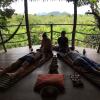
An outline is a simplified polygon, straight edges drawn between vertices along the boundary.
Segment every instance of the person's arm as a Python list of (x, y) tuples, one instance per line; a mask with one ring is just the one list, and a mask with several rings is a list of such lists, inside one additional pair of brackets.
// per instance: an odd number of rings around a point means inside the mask
[(43, 47), (43, 41), (42, 39), (40, 49), (44, 48)]
[(34, 56), (34, 61), (35, 61), (40, 58), (42, 54), (40, 54), (42, 53), (38, 51)]
[(51, 51), (52, 49), (52, 44), (50, 38), (49, 40), (49, 45)]
[(60, 38), (58, 38), (58, 44), (60, 44)]
[(9, 66), (1, 70), (0, 73), (1, 75), (7, 73), (9, 73), (15, 69), (19, 66), (20, 66), (22, 62), (21, 61), (19, 58), (17, 61), (13, 63)]
[(69, 47), (68, 40), (68, 38), (66, 38), (66, 46)]
[(73, 62), (70, 56), (67, 54), (66, 56), (68, 61), (70, 61), (73, 65)]

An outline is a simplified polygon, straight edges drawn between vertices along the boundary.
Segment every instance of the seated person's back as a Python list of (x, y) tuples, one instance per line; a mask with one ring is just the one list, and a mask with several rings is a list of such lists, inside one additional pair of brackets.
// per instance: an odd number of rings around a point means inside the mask
[(47, 36), (45, 32), (44, 32), (42, 36), (43, 40), (42, 38), (41, 47), (41, 49), (44, 54), (52, 53), (52, 46), (51, 41)]
[(59, 51), (65, 53), (66, 53), (66, 52), (68, 49), (68, 39), (69, 38), (65, 37), (66, 32), (64, 31), (61, 32), (61, 37), (58, 38)]

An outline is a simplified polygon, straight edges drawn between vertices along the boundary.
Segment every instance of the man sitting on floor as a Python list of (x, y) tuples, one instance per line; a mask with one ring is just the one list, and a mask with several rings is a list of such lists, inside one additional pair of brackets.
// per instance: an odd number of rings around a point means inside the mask
[(58, 39), (59, 51), (59, 52), (66, 53), (69, 51), (68, 40), (68, 39), (65, 35), (67, 34), (65, 33), (67, 32), (63, 31), (62, 30), (61, 35)]

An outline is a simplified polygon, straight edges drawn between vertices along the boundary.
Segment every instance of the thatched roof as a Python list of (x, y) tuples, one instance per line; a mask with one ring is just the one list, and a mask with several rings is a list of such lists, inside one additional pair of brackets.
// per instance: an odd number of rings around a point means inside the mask
[[(40, 2), (39, 1), (47, 2), (50, 1), (50, 2), (54, 1), (52, 2), (57, 1), (62, 2), (60, 1), (73, 2), (78, 1), (78, 4), (79, 6), (86, 5), (90, 4), (90, 2), (95, 3), (95, 2), (99, 2), (99, 0), (31, 0), (29, 1), (38, 2), (36, 1)], [(20, 0), (16, 0), (14, 1), (18, 1)], [(23, 1), (24, 0), (22, 0), (22, 1)]]

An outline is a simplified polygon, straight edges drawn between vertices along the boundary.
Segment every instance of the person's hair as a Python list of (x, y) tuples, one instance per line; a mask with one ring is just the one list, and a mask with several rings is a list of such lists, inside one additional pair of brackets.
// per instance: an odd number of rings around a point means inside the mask
[(43, 37), (47, 37), (47, 35), (45, 31), (42, 36)]
[(61, 35), (65, 35), (66, 33), (66, 31), (62, 31), (61, 34)]
[(43, 100), (47, 100), (48, 97), (48, 100), (56, 100), (56, 99), (60, 92), (58, 88), (54, 86), (52, 86), (48, 85), (44, 87), (40, 90), (40, 94)]

